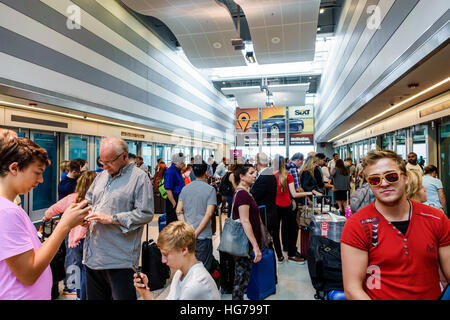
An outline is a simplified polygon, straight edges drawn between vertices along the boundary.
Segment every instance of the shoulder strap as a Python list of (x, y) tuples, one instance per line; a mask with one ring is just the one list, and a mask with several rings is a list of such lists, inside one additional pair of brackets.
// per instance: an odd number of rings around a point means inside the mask
[(245, 189), (237, 189), (233, 197), (232, 201), (232, 205), (230, 217), (234, 220), (233, 218), (234, 206), (235, 199), (239, 191), (244, 190), (245, 192)]

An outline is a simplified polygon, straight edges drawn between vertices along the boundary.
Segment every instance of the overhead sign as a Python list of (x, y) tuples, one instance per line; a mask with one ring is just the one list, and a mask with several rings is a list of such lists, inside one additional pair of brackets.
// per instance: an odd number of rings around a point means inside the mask
[(309, 105), (305, 106), (293, 106), (289, 107), (289, 119), (302, 119), (313, 118), (314, 116), (314, 112), (313, 107), (312, 105)]

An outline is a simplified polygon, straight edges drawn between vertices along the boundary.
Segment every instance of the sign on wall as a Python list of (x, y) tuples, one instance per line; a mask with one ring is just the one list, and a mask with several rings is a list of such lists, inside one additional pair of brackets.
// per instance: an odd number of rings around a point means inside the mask
[(314, 110), (312, 104), (307, 106), (291, 106), (288, 111), (289, 115), (290, 131), (290, 137), (289, 141), (290, 145), (309, 145), (314, 143)]

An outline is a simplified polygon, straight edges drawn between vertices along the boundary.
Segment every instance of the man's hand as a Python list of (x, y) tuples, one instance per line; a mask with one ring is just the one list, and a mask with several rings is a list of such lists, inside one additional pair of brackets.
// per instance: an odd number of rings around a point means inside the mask
[(94, 221), (96, 221), (102, 224), (113, 224), (112, 217), (112, 215), (103, 213), (101, 212), (92, 212), (84, 219), (89, 222)]

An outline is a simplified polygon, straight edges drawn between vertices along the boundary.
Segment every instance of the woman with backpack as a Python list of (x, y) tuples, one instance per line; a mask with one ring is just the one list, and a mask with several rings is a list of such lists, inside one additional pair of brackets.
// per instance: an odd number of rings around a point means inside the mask
[(343, 159), (338, 159), (336, 162), (336, 166), (332, 169), (330, 173), (330, 177), (333, 181), (333, 187), (334, 185), (333, 191), (335, 194), (335, 199), (339, 207), (339, 211), (341, 212), (341, 216), (345, 214), (345, 210), (346, 202), (351, 200), (347, 196), (350, 191), (350, 176), (349, 169), (345, 165)]

